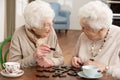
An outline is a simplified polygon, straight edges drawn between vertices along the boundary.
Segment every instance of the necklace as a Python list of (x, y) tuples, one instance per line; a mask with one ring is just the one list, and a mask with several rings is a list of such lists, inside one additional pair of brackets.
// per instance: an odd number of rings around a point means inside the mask
[(97, 51), (95, 51), (95, 42), (92, 42), (92, 45), (90, 50), (91, 52), (91, 56), (93, 56), (89, 59), (92, 61), (94, 61), (94, 58), (101, 53), (102, 49), (103, 48), (105, 43), (110, 29), (108, 29), (108, 30), (103, 41), (103, 43)]

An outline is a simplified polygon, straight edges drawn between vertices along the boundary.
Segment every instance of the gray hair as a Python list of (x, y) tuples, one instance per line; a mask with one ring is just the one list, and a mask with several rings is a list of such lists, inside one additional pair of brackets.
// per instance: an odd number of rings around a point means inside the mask
[(112, 25), (113, 12), (112, 11), (106, 4), (98, 0), (96, 1), (92, 1), (88, 3), (79, 9), (79, 16), (80, 20), (85, 19), (90, 26), (92, 28), (96, 31), (97, 31), (102, 28), (109, 28), (110, 26), (111, 25)]
[(24, 16), (26, 24), (28, 27), (40, 27), (42, 23), (42, 20), (46, 18), (50, 18), (54, 19), (55, 14), (49, 3), (45, 2), (41, 0), (35, 0), (37, 1), (33, 1), (27, 5), (24, 11)]

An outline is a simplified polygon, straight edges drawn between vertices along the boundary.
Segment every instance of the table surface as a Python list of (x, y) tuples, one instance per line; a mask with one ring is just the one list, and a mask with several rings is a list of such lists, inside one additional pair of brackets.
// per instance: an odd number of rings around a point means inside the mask
[[(45, 72), (47, 71), (40, 72), (42, 70), (51, 70), (51, 67), (50, 69), (46, 68), (34, 67), (32, 68), (27, 68), (22, 70), (24, 70), (24, 74), (22, 76), (18, 77), (14, 78), (16, 77), (12, 78), (8, 77), (3, 77), (5, 76), (0, 75), (0, 80), (9, 80), (7, 79), (12, 80), (88, 80), (90, 79), (86, 79), (78, 76), (71, 76), (66, 73), (71, 72), (69, 71), (64, 73), (65, 76), (66, 74), (66, 77), (52, 77), (53, 74), (55, 74), (55, 72)], [(98, 79), (95, 80), (114, 80), (114, 78), (110, 75), (103, 73), (103, 77), (102, 77)], [(50, 77), (48, 78), (40, 77), (36, 77), (36, 75), (47, 75)], [(39, 71), (39, 72), (37, 71), (38, 69)]]

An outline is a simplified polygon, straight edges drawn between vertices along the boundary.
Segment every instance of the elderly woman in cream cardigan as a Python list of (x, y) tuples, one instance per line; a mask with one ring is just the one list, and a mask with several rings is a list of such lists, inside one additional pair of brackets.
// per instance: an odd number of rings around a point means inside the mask
[(13, 36), (10, 47), (10, 52), (9, 61), (13, 61), (18, 62), (21, 64), (21, 68), (25, 68), (35, 66), (47, 67), (60, 65), (63, 64), (64, 59), (62, 53), (61, 48), (59, 46), (56, 34), (53, 28), (53, 22), (52, 22), (54, 18), (55, 14), (53, 10), (48, 3), (41, 0), (35, 0), (37, 1), (33, 1), (27, 5), (24, 12), (25, 23), (26, 24), (20, 27), (20, 28), (16, 30)]
[(104, 3), (100, 1), (92, 1), (88, 3), (87, 4), (80, 8), (79, 12), (79, 16), (80, 24), (82, 27), (82, 31), (83, 31), (79, 37), (78, 42), (77, 42), (75, 51), (74, 55), (72, 59), (72, 65), (75, 67), (80, 67), (82, 63), (82, 65), (93, 65), (98, 66), (100, 71), (106, 71), (114, 77), (116, 77), (120, 79), (120, 44), (120, 27), (113, 25), (112, 24), (113, 13), (112, 12), (110, 8)]

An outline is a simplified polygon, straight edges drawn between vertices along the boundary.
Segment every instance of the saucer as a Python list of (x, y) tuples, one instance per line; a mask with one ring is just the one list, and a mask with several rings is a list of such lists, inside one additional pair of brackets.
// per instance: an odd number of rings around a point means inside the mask
[(17, 73), (6, 73), (5, 69), (4, 71), (3, 69), (0, 73), (2, 73), (0, 74), (6, 77), (18, 77), (23, 75), (25, 73), (23, 72), (25, 71), (21, 70)]
[(85, 78), (93, 79), (100, 78), (103, 76), (101, 73), (97, 73), (94, 77), (89, 77), (84, 74), (83, 71), (81, 71), (77, 73), (78, 75), (79, 76)]

